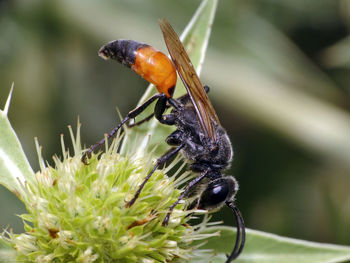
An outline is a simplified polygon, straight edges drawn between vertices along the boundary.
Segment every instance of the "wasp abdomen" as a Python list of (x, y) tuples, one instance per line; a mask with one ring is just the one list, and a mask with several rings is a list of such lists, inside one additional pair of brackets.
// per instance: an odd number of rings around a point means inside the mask
[(171, 97), (173, 93), (177, 78), (175, 66), (169, 58), (163, 53), (146, 44), (130, 40), (117, 40), (111, 42), (104, 46), (99, 51), (99, 55), (105, 59), (114, 59), (133, 70), (143, 78), (149, 82), (155, 85), (160, 93), (164, 93), (167, 97)]

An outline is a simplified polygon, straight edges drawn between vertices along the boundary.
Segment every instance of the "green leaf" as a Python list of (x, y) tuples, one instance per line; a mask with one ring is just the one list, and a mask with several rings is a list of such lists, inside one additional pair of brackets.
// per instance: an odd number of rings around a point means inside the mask
[(25, 193), (22, 186), (29, 180), (34, 180), (34, 173), (24, 153), (21, 145), (8, 119), (7, 114), (9, 107), (12, 92), (12, 88), (11, 91), (3, 111), (0, 110), (0, 176), (0, 184), (4, 186), (17, 195), (21, 199), (24, 197)]
[[(247, 229), (247, 234), (246, 243), (242, 253), (234, 262), (240, 263), (241, 262), (247, 263), (251, 262), (268, 263), (326, 263), (344, 262), (350, 260), (350, 247), (312, 242), (284, 237), (259, 231)], [(217, 263), (225, 262), (226, 257), (225, 254), (230, 253), (234, 245), (236, 232), (234, 228), (228, 227), (212, 227), (209, 232), (213, 232), (220, 231), (221, 235), (218, 237), (211, 237), (205, 245), (200, 248), (207, 249), (213, 249), (215, 252), (215, 256), (210, 258), (210, 262)], [(208, 262), (208, 257), (204, 258), (200, 258), (198, 257), (190, 262), (193, 263)]]
[[(214, 19), (217, 4), (217, 0), (204, 0), (199, 7), (183, 32), (180, 38), (198, 74), (200, 74), (200, 70), (203, 63), (211, 31), (211, 27)], [(170, 127), (159, 123), (156, 119), (152, 119), (152, 120), (136, 128), (131, 129), (126, 132), (126, 137), (123, 143), (122, 149), (126, 149), (126, 144), (138, 140), (133, 139), (137, 137), (145, 138), (142, 143), (137, 145), (138, 149), (141, 151), (152, 149), (157, 145), (156, 156), (159, 156), (168, 150), (169, 148), (164, 140), (174, 129), (174, 127)], [(150, 85), (139, 102), (138, 105), (142, 104), (150, 97), (157, 92), (154, 86)], [(176, 88), (175, 97), (185, 94), (185, 89), (180, 79), (178, 77), (178, 82)], [(154, 112), (153, 106), (151, 106), (143, 112), (136, 121), (140, 120)], [(146, 135), (151, 133), (152, 137), (149, 142), (149, 136)], [(159, 29), (159, 34), (161, 37), (161, 32)]]

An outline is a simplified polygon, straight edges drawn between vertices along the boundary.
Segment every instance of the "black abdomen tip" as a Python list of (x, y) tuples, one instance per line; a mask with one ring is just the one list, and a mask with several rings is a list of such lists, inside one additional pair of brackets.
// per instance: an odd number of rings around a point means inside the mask
[(124, 65), (128, 67), (131, 67), (135, 62), (136, 54), (138, 49), (148, 46), (149, 45), (145, 44), (135, 41), (131, 40), (127, 40), (121, 39), (122, 40), (118, 40), (112, 41), (105, 45), (101, 47), (101, 48), (98, 53), (102, 58), (107, 59), (112, 59), (116, 60)]

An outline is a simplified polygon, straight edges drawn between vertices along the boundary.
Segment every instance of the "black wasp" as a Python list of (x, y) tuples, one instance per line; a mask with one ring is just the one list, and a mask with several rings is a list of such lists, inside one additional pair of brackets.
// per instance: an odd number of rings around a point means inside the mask
[[(137, 199), (143, 188), (154, 172), (158, 168), (179, 152), (190, 162), (189, 169), (199, 174), (196, 178), (190, 181), (175, 203), (171, 205), (168, 212), (163, 221), (163, 226), (167, 225), (171, 212), (180, 201), (196, 186), (204, 179), (207, 181), (206, 186), (192, 206), (201, 209), (217, 209), (225, 204), (233, 210), (237, 224), (237, 235), (234, 247), (226, 262), (228, 263), (239, 256), (245, 244), (245, 226), (241, 213), (234, 203), (236, 194), (238, 190), (238, 182), (231, 176), (224, 176), (221, 171), (228, 167), (232, 160), (233, 152), (230, 140), (226, 132), (221, 126), (214, 109), (206, 93), (210, 88), (202, 85), (184, 48), (176, 33), (167, 20), (163, 19), (159, 21), (167, 48), (171, 57), (172, 61), (164, 54), (148, 45), (129, 40), (115, 40), (100, 48), (99, 55), (105, 59), (113, 59), (125, 65), (156, 86), (159, 92), (150, 98), (144, 103), (128, 113), (118, 126), (109, 133), (107, 138), (112, 138), (124, 124), (137, 116), (153, 102), (157, 101), (152, 115), (139, 122), (139, 124), (154, 116), (160, 123), (167, 125), (175, 125), (177, 129), (166, 138), (166, 142), (175, 148), (158, 159), (155, 165), (139, 187), (134, 196), (125, 206), (131, 207)], [(177, 99), (172, 98), (177, 79), (176, 70), (180, 77), (188, 93)], [(104, 139), (91, 147), (83, 157), (83, 161), (98, 147), (104, 144)], [(173, 107), (169, 114), (164, 113), (168, 107)]]

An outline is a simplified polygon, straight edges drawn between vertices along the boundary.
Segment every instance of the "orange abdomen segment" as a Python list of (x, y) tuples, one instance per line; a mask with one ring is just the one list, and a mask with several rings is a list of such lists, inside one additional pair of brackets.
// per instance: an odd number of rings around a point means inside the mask
[(177, 76), (175, 67), (171, 60), (167, 56), (161, 52), (156, 50), (150, 46), (146, 46), (139, 48), (136, 52), (135, 61), (131, 68), (146, 80), (155, 85), (159, 92), (164, 94), (168, 97), (172, 97), (177, 80)]

